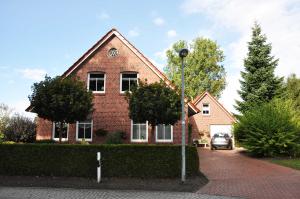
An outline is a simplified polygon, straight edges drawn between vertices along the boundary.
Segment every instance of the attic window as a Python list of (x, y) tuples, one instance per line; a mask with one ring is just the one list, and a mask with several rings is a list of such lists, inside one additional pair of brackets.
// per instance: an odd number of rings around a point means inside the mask
[(210, 107), (209, 103), (203, 103), (202, 108), (202, 114), (205, 115), (210, 115)]
[(108, 57), (116, 57), (119, 53), (117, 49), (115, 48), (111, 48), (108, 52)]

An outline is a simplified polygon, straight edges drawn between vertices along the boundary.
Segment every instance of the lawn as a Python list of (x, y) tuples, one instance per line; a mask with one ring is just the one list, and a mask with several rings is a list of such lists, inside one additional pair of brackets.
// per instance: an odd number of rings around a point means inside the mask
[(272, 159), (271, 162), (273, 162), (273, 163), (288, 167), (295, 169), (300, 170), (300, 158), (296, 158), (298, 159)]

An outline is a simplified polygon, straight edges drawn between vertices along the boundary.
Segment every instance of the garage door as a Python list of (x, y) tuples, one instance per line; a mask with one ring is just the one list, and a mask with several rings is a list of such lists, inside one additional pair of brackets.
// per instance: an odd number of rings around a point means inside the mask
[(214, 134), (219, 133), (226, 133), (230, 135), (231, 137), (232, 135), (232, 125), (210, 125), (210, 135), (212, 138)]

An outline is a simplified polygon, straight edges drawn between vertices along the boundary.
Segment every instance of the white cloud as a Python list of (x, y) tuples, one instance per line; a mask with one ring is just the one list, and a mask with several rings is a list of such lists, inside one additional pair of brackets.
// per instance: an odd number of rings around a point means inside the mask
[(140, 35), (139, 30), (136, 26), (135, 28), (130, 30), (128, 33), (130, 37), (136, 37)]
[[(257, 0), (246, 0), (242, 1), (236, 0), (225, 0), (221, 1), (215, 0), (204, 0), (200, 1), (194, 0), (185, 0), (181, 7), (186, 14), (199, 14), (204, 15), (212, 22), (211, 26), (222, 28), (231, 32), (234, 32), (237, 36), (231, 43), (224, 47), (225, 55), (229, 65), (225, 67), (229, 71), (227, 79), (230, 81), (222, 96), (222, 100), (229, 106), (229, 102), (232, 102), (231, 107), (234, 104), (233, 99), (239, 97), (236, 95), (231, 95), (239, 88), (238, 75), (240, 70), (243, 70), (243, 60), (246, 56), (247, 50), (247, 43), (251, 38), (251, 28), (256, 20), (261, 24), (263, 33), (267, 34), (268, 42), (272, 43), (273, 48), (272, 53), (276, 58), (279, 58), (279, 64), (276, 70), (276, 74), (280, 76), (287, 76), (291, 73), (295, 73), (300, 76), (299, 58), (298, 57), (300, 53), (300, 41), (299, 37), (300, 33), (300, 0), (267, 0), (263, 1)], [(230, 83), (234, 81), (236, 83)]]
[(19, 100), (21, 101), (16, 101), (12, 103), (8, 104), (8, 106), (12, 109), (12, 113), (17, 113), (33, 119), (37, 116), (36, 115), (35, 113), (27, 112), (25, 110), (30, 104), (29, 100)]
[(160, 17), (156, 17), (153, 21), (153, 23), (157, 26), (163, 26), (165, 23), (164, 19)]
[(169, 30), (167, 33), (167, 35), (169, 38), (176, 37), (177, 36), (177, 32), (174, 30)]
[(43, 80), (46, 74), (46, 71), (43, 69), (35, 69), (27, 68), (25, 69), (21, 69), (17, 71), (20, 72), (24, 78), (37, 81)]
[(110, 18), (110, 15), (108, 14), (104, 11), (101, 13), (96, 15), (97, 18), (101, 20), (105, 20)]
[(222, 93), (222, 95), (219, 101), (228, 111), (235, 113), (237, 113), (233, 106), (235, 104), (235, 100), (240, 100), (240, 98), (237, 92), (238, 89), (239, 91), (240, 85), (239, 81), (240, 75), (239, 73), (235, 73), (237, 74), (228, 75), (226, 79), (227, 79), (227, 84), (225, 89)]
[(167, 59), (166, 54), (166, 50), (168, 49), (164, 49), (164, 50), (156, 52), (154, 55), (155, 57), (161, 60), (166, 60)]

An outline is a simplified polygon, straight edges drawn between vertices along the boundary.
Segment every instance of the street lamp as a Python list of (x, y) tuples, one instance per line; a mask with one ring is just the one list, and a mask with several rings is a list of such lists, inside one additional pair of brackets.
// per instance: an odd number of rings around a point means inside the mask
[(181, 71), (181, 80), (182, 84), (181, 97), (181, 102), (182, 110), (181, 108), (182, 114), (182, 164), (181, 179), (182, 183), (184, 183), (186, 178), (186, 165), (185, 148), (185, 113), (184, 92), (184, 59), (188, 54), (188, 49), (182, 48), (179, 53), (179, 57), (180, 57), (182, 62)]

